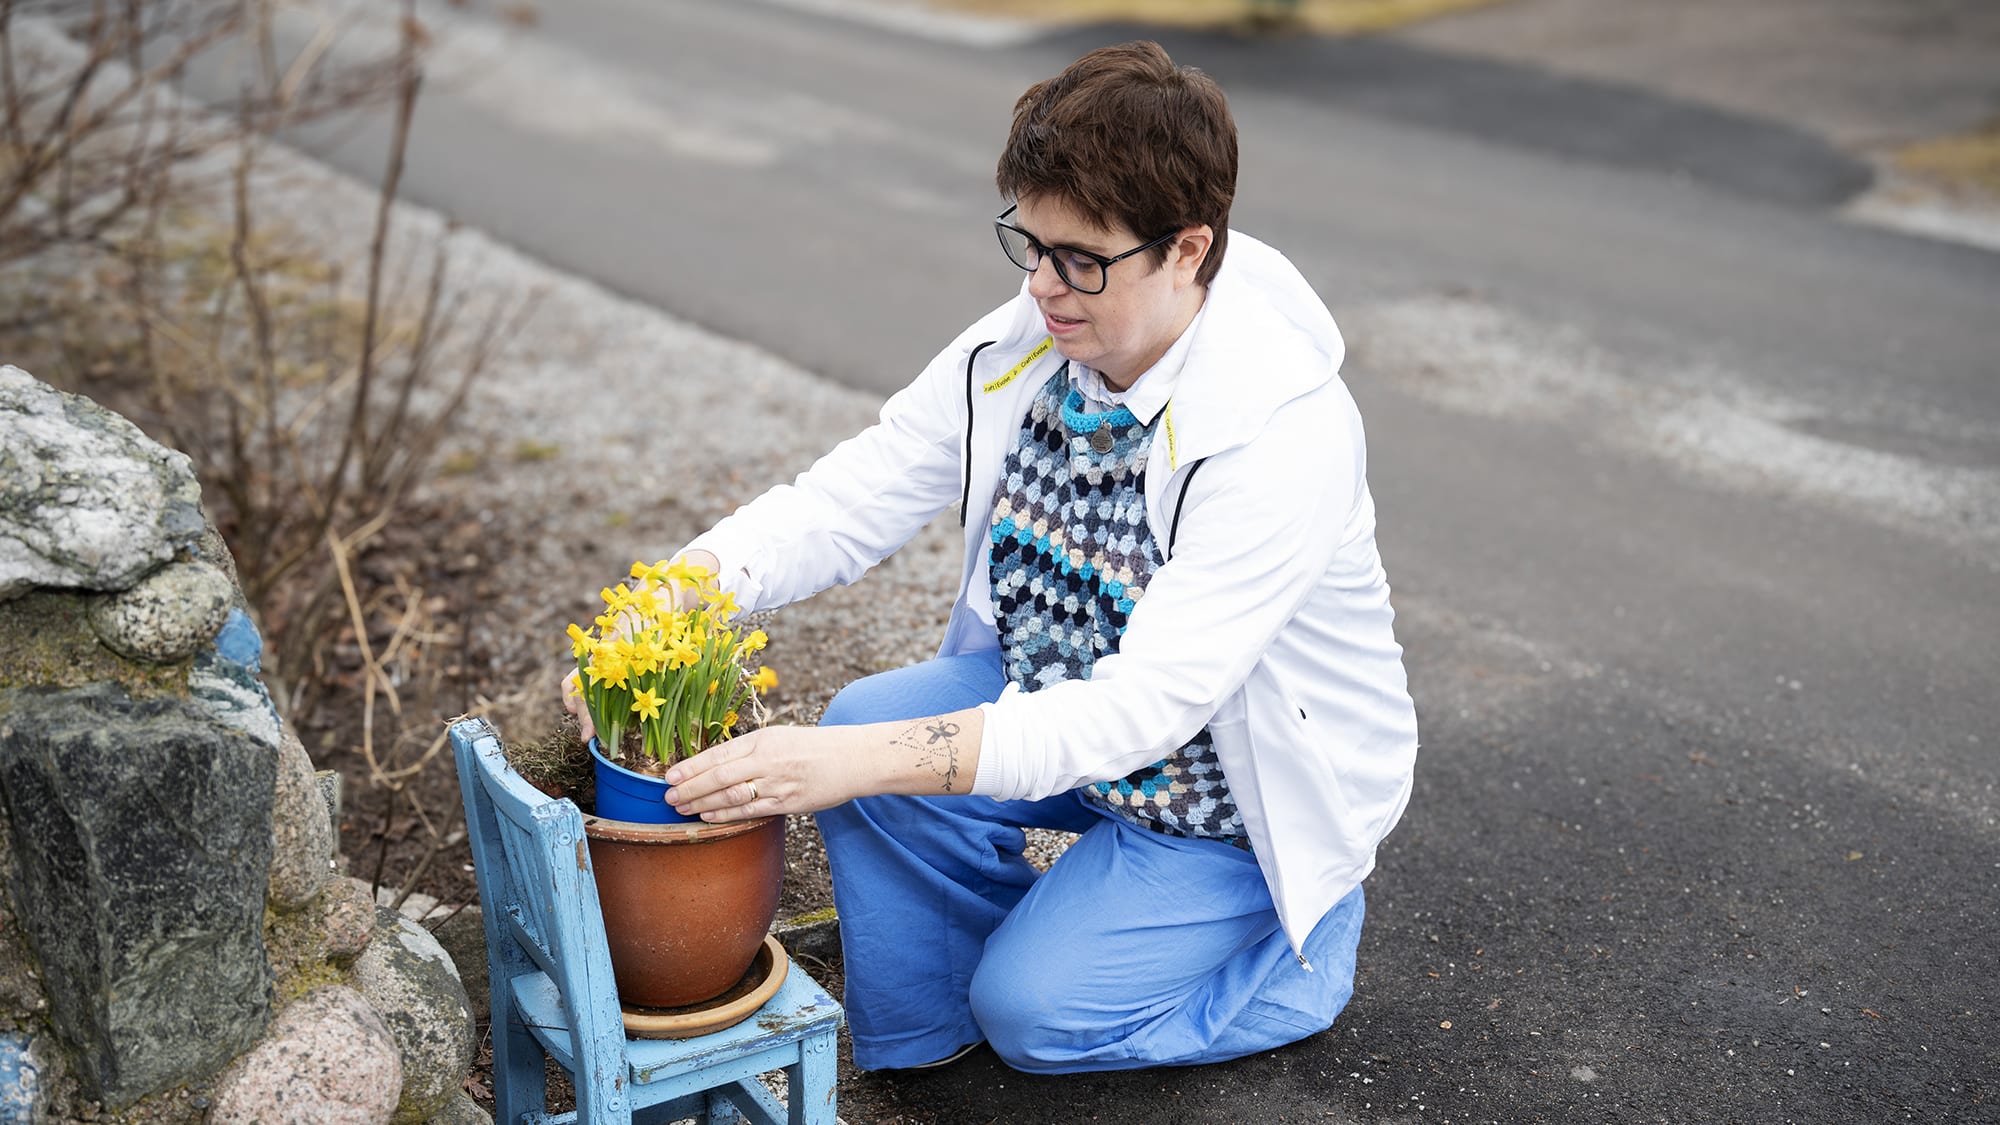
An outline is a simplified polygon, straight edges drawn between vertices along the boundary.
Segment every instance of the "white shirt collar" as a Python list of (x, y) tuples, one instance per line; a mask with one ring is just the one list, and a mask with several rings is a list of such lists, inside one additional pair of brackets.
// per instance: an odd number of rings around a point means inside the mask
[(1171, 399), (1191, 347), (1191, 342), (1208, 307), (1206, 298), (1187, 327), (1163, 355), (1124, 391), (1109, 389), (1099, 371), (1081, 364), (1071, 363), (1071, 381), (1082, 393), (1087, 401), (1095, 405), (1128, 408), (1142, 425), (1150, 425)]

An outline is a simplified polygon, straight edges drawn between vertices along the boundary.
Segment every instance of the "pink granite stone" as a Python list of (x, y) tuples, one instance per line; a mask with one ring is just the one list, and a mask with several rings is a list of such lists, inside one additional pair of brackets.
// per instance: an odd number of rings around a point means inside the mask
[(377, 924), (377, 909), (367, 884), (353, 878), (339, 878), (327, 882), (321, 897), (323, 907), (327, 958), (337, 964), (344, 965), (350, 963), (364, 951), (372, 940)]
[(230, 1065), (216, 1085), (209, 1121), (212, 1125), (277, 1125), (284, 1122), (313, 1122), (322, 1125), (385, 1125), (395, 1113), (403, 1081), (399, 1049), (386, 1023), (361, 994), (345, 986), (327, 986), (307, 994), (280, 1013), (262, 1042)]

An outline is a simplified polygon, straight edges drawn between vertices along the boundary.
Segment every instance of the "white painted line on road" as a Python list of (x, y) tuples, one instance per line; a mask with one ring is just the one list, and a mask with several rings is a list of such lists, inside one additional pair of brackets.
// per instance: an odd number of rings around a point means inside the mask
[(1969, 550), (2000, 570), (2000, 471), (1976, 457), (1968, 465), (1876, 448), (1816, 431), (1865, 433), (1883, 427), (1907, 434), (1916, 449), (2000, 449), (2000, 429), (1976, 420), (1912, 413), (1890, 419), (1869, 415), (1867, 404), (1813, 404), (1754, 388), (1749, 379), (1698, 361), (1664, 369), (1635, 369), (1633, 360), (1612, 353), (1572, 326), (1535, 323), (1485, 301), (1465, 297), (1427, 296), (1338, 310), (1350, 339), (1361, 343), (1350, 353), (1351, 378), (1366, 378), (1460, 413), (1582, 424), (1596, 437), (1729, 490), (1800, 498)]
[[(860, 146), (893, 147), (922, 152), (936, 160), (965, 159), (948, 144), (917, 136), (897, 121), (785, 87), (758, 83), (718, 81), (715, 72), (691, 73), (665, 67), (647, 70), (619, 64), (547, 36), (455, 12), (445, 5), (428, 1), (419, 8), (434, 37), (426, 63), (436, 92), (467, 101), (512, 126), (563, 140), (605, 143), (679, 159), (733, 168), (771, 168), (797, 150)], [(394, 52), (400, 32), (395, 10), (341, 0), (323, 6), (280, 9), (277, 24), (281, 43), (306, 42), (331, 18), (339, 32), (334, 54), (353, 61), (386, 57)], [(914, 187), (892, 202), (907, 209), (935, 209), (936, 203)]]
[(2000, 252), (2000, 204), (1993, 203), (1977, 206), (1955, 201), (1899, 183), (1889, 182), (1877, 187), (1847, 204), (1841, 212), (1848, 220)]

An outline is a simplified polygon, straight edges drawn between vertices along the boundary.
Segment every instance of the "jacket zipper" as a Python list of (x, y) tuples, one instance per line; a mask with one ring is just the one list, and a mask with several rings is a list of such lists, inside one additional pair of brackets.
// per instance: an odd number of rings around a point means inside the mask
[[(966, 411), (964, 450), (961, 468), (962, 487), (960, 509), (960, 525), (963, 530), (968, 521), (974, 435), (975, 385), (975, 364), (980, 353), (998, 341), (989, 340), (976, 345), (968, 356), (965, 367)], [(1177, 535), (1180, 518), (1189, 487), (1195, 474), (1207, 459), (1201, 457), (1191, 464), (1184, 476), (1170, 523), (1163, 559), (1171, 557)]]
[(965, 373), (966, 402), (965, 444), (962, 465), (962, 489), (960, 519), (961, 529), (967, 525), (972, 466), (974, 432), (973, 427), (974, 405), (974, 365), (979, 354), (998, 341), (989, 339), (973, 348), (966, 362)]
[(1183, 478), (1183, 482), (1177, 498), (1163, 555), (1163, 562), (1172, 556), (1179, 523), (1189, 486), (1196, 472), (1205, 462), (1206, 458), (1201, 458), (1194, 461), (1189, 467)]

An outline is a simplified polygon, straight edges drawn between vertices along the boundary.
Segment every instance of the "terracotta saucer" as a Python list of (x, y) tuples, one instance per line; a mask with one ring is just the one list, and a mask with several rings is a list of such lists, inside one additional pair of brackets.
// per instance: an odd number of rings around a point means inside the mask
[(744, 977), (719, 996), (700, 1003), (678, 1007), (660, 1008), (621, 1005), (624, 1027), (631, 1037), (648, 1039), (688, 1039), (725, 1029), (745, 1020), (763, 1006), (777, 991), (785, 979), (790, 961), (784, 949), (775, 936), (767, 934)]

